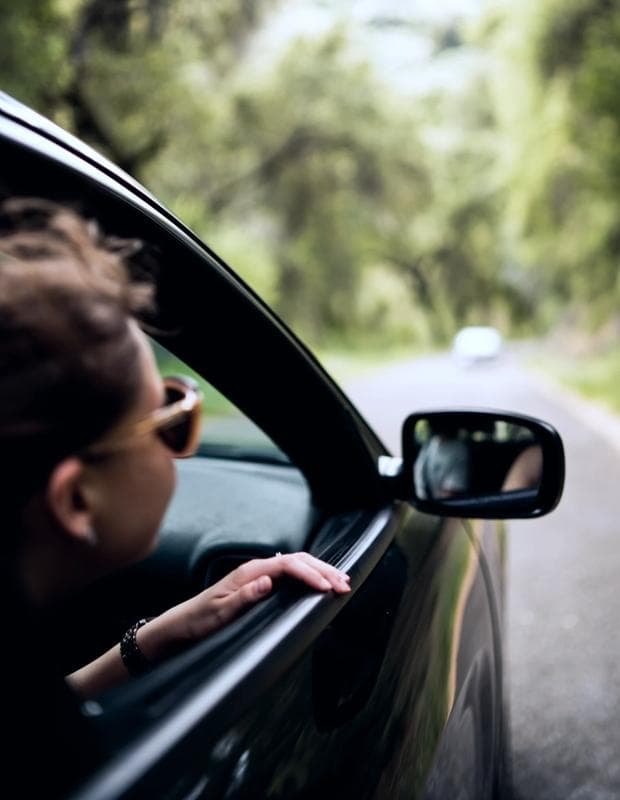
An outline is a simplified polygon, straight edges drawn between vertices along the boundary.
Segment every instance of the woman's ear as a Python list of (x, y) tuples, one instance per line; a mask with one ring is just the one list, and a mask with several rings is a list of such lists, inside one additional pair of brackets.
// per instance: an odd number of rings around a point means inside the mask
[(48, 507), (55, 520), (66, 533), (79, 541), (89, 544), (93, 544), (97, 538), (93, 525), (93, 510), (89, 501), (90, 493), (86, 487), (85, 467), (82, 461), (76, 457), (69, 457), (57, 464), (50, 475), (47, 486), (46, 497)]

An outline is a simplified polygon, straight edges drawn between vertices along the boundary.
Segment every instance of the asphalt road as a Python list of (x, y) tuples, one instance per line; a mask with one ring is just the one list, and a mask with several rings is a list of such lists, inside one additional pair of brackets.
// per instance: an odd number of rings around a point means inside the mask
[(510, 522), (509, 550), (507, 654), (515, 795), (520, 800), (609, 800), (620, 797), (620, 500), (620, 421), (554, 386), (520, 366), (517, 357), (509, 354), (494, 366), (459, 369), (445, 355), (400, 364), (349, 382), (346, 390), (394, 453), (400, 455), (400, 424), (408, 413), (428, 408), (464, 406), (493, 407), (542, 417), (555, 425), (564, 439), (567, 461), (566, 489), (558, 509), (543, 519)]

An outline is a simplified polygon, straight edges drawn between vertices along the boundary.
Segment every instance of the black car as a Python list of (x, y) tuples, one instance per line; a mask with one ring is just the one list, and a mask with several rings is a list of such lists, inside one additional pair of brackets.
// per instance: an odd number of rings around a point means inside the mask
[[(501, 519), (541, 515), (553, 509), (561, 496), (564, 474), (563, 448), (558, 434), (546, 423), (517, 415), (456, 409), (416, 414), (403, 421), (402, 458), (392, 455), (307, 348), (231, 269), (145, 189), (87, 146), (6, 95), (0, 95), (0, 194), (45, 197), (72, 205), (118, 236), (137, 237), (147, 244), (143, 265), (156, 279), (159, 311), (152, 339), (161, 363), (180, 365), (208, 384), (215, 408), (226, 402), (238, 409), (238, 418), (207, 412), (204, 441), (198, 456), (179, 464), (179, 488), (165, 521), (157, 551), (143, 562), (95, 585), (57, 614), (58, 647), (68, 672), (113, 644), (133, 620), (156, 614), (205, 587), (246, 559), (305, 549), (351, 574), (350, 595), (318, 594), (287, 583), (222, 631), (178, 654), (149, 673), (82, 705), (82, 712), (104, 743), (103, 753), (71, 795), (72, 800), (239, 798), (469, 798), (477, 800), (499, 796), (504, 776), (506, 722), (502, 668), (504, 541)], [(522, 456), (533, 453), (536, 470), (518, 471)]]

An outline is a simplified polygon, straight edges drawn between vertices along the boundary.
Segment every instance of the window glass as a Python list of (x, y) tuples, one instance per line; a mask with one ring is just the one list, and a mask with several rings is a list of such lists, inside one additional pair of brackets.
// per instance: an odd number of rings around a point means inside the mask
[(150, 338), (160, 374), (166, 376), (181, 374), (193, 377), (199, 384), (204, 396), (201, 444), (198, 455), (218, 456), (263, 461), (288, 462), (288, 458), (261, 429), (257, 426), (233, 404), (202, 377), (159, 343)]

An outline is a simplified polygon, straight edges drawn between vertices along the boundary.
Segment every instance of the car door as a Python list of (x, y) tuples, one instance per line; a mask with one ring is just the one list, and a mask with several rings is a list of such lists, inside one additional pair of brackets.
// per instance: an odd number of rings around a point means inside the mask
[(495, 785), (501, 730), (501, 667), (496, 580), (497, 533), (494, 527), (420, 514), (393, 493), (390, 454), (309, 351), (228, 267), (152, 197), (97, 156), (35, 118), (6, 103), (0, 119), (2, 158), (1, 193), (45, 196), (75, 205), (116, 235), (136, 237), (148, 244), (138, 268), (149, 270), (157, 282), (158, 313), (152, 335), (172, 353), (205, 378), (260, 428), (286, 457), (259, 458), (246, 450), (215, 454), (207, 450), (182, 468), (177, 500), (155, 557), (104, 585), (78, 606), (113, 631), (121, 614), (142, 613), (142, 603), (165, 604), (201, 588), (239, 559), (303, 547), (351, 574), (350, 596), (316, 595), (289, 584), (222, 631), (173, 658), (149, 674), (84, 705), (83, 713), (105, 744), (99, 763), (72, 798), (301, 798), (322, 795), (345, 798), (422, 797), (490, 797)]

